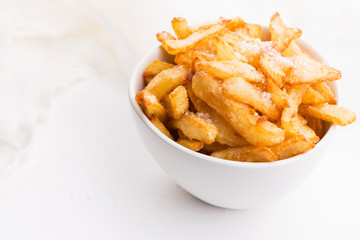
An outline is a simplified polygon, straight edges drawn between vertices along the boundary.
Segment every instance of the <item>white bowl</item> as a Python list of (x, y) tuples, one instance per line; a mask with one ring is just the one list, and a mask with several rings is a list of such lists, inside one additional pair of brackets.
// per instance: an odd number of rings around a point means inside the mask
[[(174, 58), (169, 55), (159, 46), (144, 57), (136, 67), (131, 78), (129, 86), (129, 99), (135, 124), (142, 139), (152, 156), (169, 176), (178, 184), (187, 191), (198, 198), (212, 205), (232, 209), (249, 209), (262, 207), (282, 197), (292, 191), (310, 174), (321, 158), (334, 134), (335, 126), (325, 125), (326, 135), (316, 144), (315, 148), (303, 154), (290, 158), (274, 162), (261, 163), (241, 162), (229, 161), (211, 157), (188, 149), (171, 140), (164, 135), (148, 120), (135, 100), (135, 95), (144, 88), (143, 73), (147, 65), (155, 59), (171, 62)], [(303, 48), (316, 59), (322, 60), (317, 53), (302, 41), (298, 41)], [(265, 28), (263, 36), (268, 37), (268, 30)], [(336, 94), (335, 84), (329, 84), (334, 89)]]

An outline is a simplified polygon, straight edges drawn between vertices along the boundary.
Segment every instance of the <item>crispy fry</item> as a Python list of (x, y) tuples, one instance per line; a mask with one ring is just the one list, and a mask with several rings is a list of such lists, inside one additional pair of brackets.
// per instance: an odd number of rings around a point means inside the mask
[(197, 67), (202, 70), (204, 70), (210, 74), (216, 77), (221, 79), (225, 79), (235, 77), (243, 77), (246, 81), (253, 82), (260, 82), (264, 81), (264, 76), (259, 72), (252, 66), (246, 63), (234, 61), (211, 61), (209, 62), (201, 61), (197, 63)]
[(165, 108), (161, 105), (157, 98), (152, 94), (146, 91), (140, 91), (136, 96), (136, 100), (138, 103), (142, 108), (145, 114), (148, 118), (156, 117), (161, 121), (163, 122), (167, 120), (167, 116)]
[(328, 102), (330, 104), (336, 104), (337, 102), (337, 101), (334, 94), (330, 88), (327, 84), (326, 82), (319, 82), (321, 83), (312, 84), (311, 86), (321, 94), (327, 103)]
[(267, 91), (271, 94), (272, 100), (275, 104), (277, 106), (280, 108), (284, 108), (289, 107), (288, 98), (288, 96), (285, 90), (281, 90), (276, 83), (275, 83), (270, 79), (268, 79), (267, 82)]
[(302, 97), (302, 103), (307, 104), (317, 104), (326, 102), (324, 97), (317, 91), (314, 88), (310, 87), (307, 92), (306, 91)]
[(178, 40), (170, 39), (168, 39), (161, 41), (164, 48), (169, 54), (174, 55), (181, 52), (184, 52), (191, 49), (201, 45), (203, 43), (211, 37), (216, 34), (225, 29), (225, 28), (229, 23), (231, 21), (225, 21), (225, 20), (205, 30), (201, 30), (190, 35), (187, 38)]
[(324, 104), (308, 105), (300, 105), (299, 110), (300, 113), (305, 116), (309, 116), (314, 118), (318, 118), (341, 126), (345, 126), (352, 123), (356, 120), (356, 116), (354, 113), (347, 109), (336, 105), (331, 105), (327, 103), (322, 103)]
[(178, 86), (183, 84), (187, 81), (188, 75), (188, 70), (182, 66), (177, 66), (175, 67), (170, 69), (164, 70), (160, 73), (156, 75), (152, 81), (145, 87), (145, 91), (147, 91), (151, 93), (156, 96), (158, 100), (160, 100), (168, 93)]
[(150, 122), (151, 120), (152, 124), (154, 124), (156, 128), (158, 128), (161, 132), (172, 140), (174, 140), (172, 136), (163, 123), (156, 117), (152, 117), (151, 119), (150, 117)]
[(182, 140), (178, 140), (177, 143), (189, 149), (197, 152), (198, 151), (202, 149), (204, 145), (204, 143), (199, 141), (194, 140), (190, 140), (180, 139)]
[(174, 119), (178, 119), (188, 110), (189, 106), (189, 102), (187, 92), (184, 86), (179, 86), (176, 88), (170, 93), (163, 98), (163, 103), (167, 112), (170, 117)]
[(214, 43), (216, 51), (216, 54), (217, 60), (222, 61), (234, 61), (232, 60), (243, 62), (247, 62), (247, 59), (239, 53), (234, 51), (232, 47), (228, 44), (223, 41), (220, 37), (215, 37), (214, 39)]
[(309, 57), (304, 55), (300, 56), (294, 56), (293, 59), (294, 63), (294, 67), (291, 69), (289, 74), (286, 80), (288, 84), (298, 84), (315, 83), (319, 83), (325, 81), (333, 81), (341, 78), (341, 72), (337, 70), (322, 63), (320, 63)]
[(266, 147), (250, 146), (244, 146), (246, 147), (236, 148), (231, 148), (214, 152), (210, 155), (217, 158), (220, 158), (229, 160), (245, 162), (271, 162), (277, 160), (276, 156), (270, 149)]
[(280, 111), (274, 104), (271, 99), (271, 95), (265, 92), (263, 92), (255, 87), (250, 83), (246, 82), (241, 76), (236, 78), (231, 78), (224, 80), (222, 87), (225, 94), (234, 99), (240, 102), (245, 103), (251, 106), (262, 113), (267, 116), (272, 120), (277, 120), (280, 116)]
[(158, 41), (163, 42), (169, 40), (176, 40), (176, 38), (169, 33), (165, 31), (163, 31), (159, 33), (158, 32), (156, 36)]
[(259, 121), (260, 116), (256, 114), (255, 110), (244, 104), (235, 101), (223, 94), (222, 95), (221, 86), (219, 82), (210, 76), (204, 73), (198, 73), (194, 75), (192, 82), (192, 88), (196, 96), (207, 103), (212, 108), (216, 110), (221, 116), (227, 120), (234, 129), (250, 143), (256, 145), (271, 146), (279, 143), (284, 140), (284, 131), (279, 128), (274, 124), (266, 120), (264, 121)]
[(178, 39), (184, 39), (188, 37), (188, 36), (192, 34), (192, 32), (186, 20), (186, 19), (180, 17), (176, 17), (175, 19), (174, 17), (172, 21), (171, 21), (173, 29)]
[(324, 134), (322, 120), (317, 118), (313, 118), (311, 117), (305, 116), (306, 121), (308, 126), (314, 131), (317, 136), (319, 136), (320, 140), (322, 138)]
[(248, 145), (248, 144), (244, 138), (238, 134), (232, 126), (212, 108), (204, 102), (195, 96), (194, 92), (193, 92), (191, 84), (187, 88), (189, 97), (197, 111), (201, 113), (206, 114), (211, 121), (219, 130), (219, 131), (215, 139), (216, 142), (233, 147), (238, 147)]
[(283, 50), (286, 50), (292, 42), (294, 40), (300, 37), (302, 33), (302, 32), (300, 29), (296, 28), (286, 28), (277, 39), (276, 42), (276, 47), (275, 45), (276, 50), (280, 52), (281, 53), (285, 51)]
[(215, 56), (211, 55), (207, 53), (202, 52), (195, 50), (190, 50), (188, 51), (176, 54), (175, 59), (174, 61), (178, 64), (184, 65), (188, 67), (192, 67), (194, 63), (197, 59), (199, 59), (207, 61), (211, 61), (215, 60)]
[(186, 112), (181, 118), (176, 120), (172, 120), (171, 123), (174, 127), (180, 129), (184, 134), (186, 136), (190, 139), (193, 139), (198, 140), (207, 144), (212, 144), (215, 140), (215, 138), (218, 133), (218, 128), (214, 125), (204, 118), (194, 114), (194, 113), (190, 112)]
[(278, 158), (280, 160), (287, 158), (289, 158), (308, 151), (313, 148), (316, 145), (307, 141), (301, 136), (297, 135), (287, 139), (284, 142), (277, 145), (273, 146), (270, 148), (272, 151)]
[(248, 23), (246, 23), (242, 26), (240, 26), (235, 29), (234, 32), (240, 33), (244, 35), (248, 36), (252, 38), (261, 39), (261, 25)]
[(230, 146), (218, 143), (219, 142), (215, 142), (211, 144), (204, 144), (203, 150), (210, 154), (213, 152), (223, 150), (228, 149)]
[(153, 78), (156, 75), (162, 71), (171, 68), (175, 67), (174, 66), (173, 64), (168, 63), (157, 60), (154, 60), (153, 62), (149, 64), (145, 70), (144, 74), (143, 74), (145, 79), (147, 83), (148, 84)]

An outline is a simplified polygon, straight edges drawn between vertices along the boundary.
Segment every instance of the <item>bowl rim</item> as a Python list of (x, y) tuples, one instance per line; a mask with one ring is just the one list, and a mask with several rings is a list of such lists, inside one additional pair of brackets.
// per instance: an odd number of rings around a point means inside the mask
[[(331, 124), (322, 139), (318, 142), (316, 144), (314, 148), (302, 154), (297, 155), (293, 157), (270, 162), (248, 162), (234, 161), (217, 158), (201, 153), (193, 151), (177, 143), (166, 136), (158, 129), (150, 121), (143, 112), (135, 100), (136, 92), (135, 86), (137, 82), (138, 75), (143, 73), (144, 69), (141, 68), (149, 58), (154, 58), (153, 56), (159, 51), (163, 51), (162, 45), (159, 45), (153, 49), (140, 60), (134, 69), (130, 79), (128, 91), (128, 95), (131, 107), (139, 118), (140, 118), (142, 123), (157, 137), (166, 144), (178, 151), (180, 151), (193, 157), (202, 159), (209, 162), (229, 166), (251, 168), (263, 168), (276, 167), (278, 166), (292, 164), (302, 160), (305, 156), (317, 151), (332, 138), (337, 127), (335, 124)], [(299, 39), (297, 41), (300, 45), (313, 53), (323, 62), (325, 62), (317, 51), (316, 51), (308, 44), (304, 41)], [(332, 83), (335, 96), (338, 98), (338, 87), (334, 80)]]

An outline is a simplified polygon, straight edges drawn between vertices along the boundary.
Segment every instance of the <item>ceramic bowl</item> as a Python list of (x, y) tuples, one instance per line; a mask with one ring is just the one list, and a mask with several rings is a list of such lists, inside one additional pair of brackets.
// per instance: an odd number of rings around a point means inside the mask
[[(135, 95), (144, 88), (143, 72), (149, 63), (156, 59), (169, 62), (173, 62), (173, 56), (168, 55), (159, 45), (141, 60), (135, 68), (129, 84), (129, 99), (133, 118), (139, 134), (145, 145), (152, 156), (166, 173), (181, 187), (198, 198), (210, 204), (220, 207), (232, 209), (250, 209), (262, 207), (286, 195), (298, 187), (311, 172), (318, 163), (334, 135), (335, 125), (325, 125), (326, 135), (316, 144), (315, 148), (303, 154), (290, 158), (278, 161), (261, 163), (243, 162), (238, 162), (219, 159), (189, 150), (166, 137), (148, 120), (135, 100)], [(298, 41), (301, 47), (309, 54), (317, 60), (322, 61), (321, 57), (307, 44), (302, 41)], [(264, 39), (268, 38), (269, 32), (265, 27), (263, 33)], [(333, 83), (329, 85), (336, 93), (336, 87)]]

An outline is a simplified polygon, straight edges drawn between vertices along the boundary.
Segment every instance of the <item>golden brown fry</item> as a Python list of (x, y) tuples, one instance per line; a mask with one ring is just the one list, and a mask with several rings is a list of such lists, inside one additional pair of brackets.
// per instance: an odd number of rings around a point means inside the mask
[(204, 143), (199, 141), (194, 140), (190, 140), (180, 139), (182, 140), (178, 140), (177, 143), (189, 149), (197, 152), (198, 151), (202, 149), (204, 145)]
[(296, 85), (291, 88), (289, 92), (289, 96), (288, 101), (290, 106), (284, 109), (281, 118), (281, 128), (284, 129), (289, 136), (296, 135), (300, 135), (304, 137), (308, 141), (311, 143), (316, 143), (319, 139), (319, 138), (312, 129), (306, 126), (303, 121), (299, 118), (297, 113), (298, 111), (298, 107), (301, 102), (303, 94), (309, 89), (310, 85)]
[(305, 104), (317, 104), (326, 102), (324, 97), (317, 91), (314, 88), (310, 87), (307, 92), (305, 92), (302, 98), (302, 103)]
[(227, 120), (234, 129), (250, 143), (254, 145), (258, 145), (269, 146), (277, 144), (283, 141), (285, 136), (284, 131), (276, 126), (276, 125), (257, 115), (255, 110), (246, 105), (233, 100), (222, 93), (221, 84), (216, 80), (207, 74), (201, 72), (194, 75), (192, 82), (192, 88), (196, 96), (207, 103), (212, 108), (216, 110), (221, 116)]
[(169, 116), (174, 119), (178, 119), (188, 110), (189, 106), (189, 102), (187, 92), (184, 86), (179, 86), (176, 88), (170, 93), (163, 98), (163, 103), (166, 110)]
[(156, 96), (158, 100), (160, 100), (168, 93), (178, 86), (183, 84), (186, 83), (189, 74), (187, 69), (182, 66), (177, 66), (175, 67), (170, 69), (164, 70), (155, 76), (153, 80), (146, 86), (144, 90), (149, 92)]
[(247, 162), (271, 162), (277, 160), (276, 156), (270, 149), (266, 147), (252, 146), (244, 146), (246, 147), (236, 148), (229, 148), (224, 150), (218, 151), (212, 153), (211, 156), (218, 158), (226, 159), (229, 160)]
[(210, 121), (191, 112), (186, 112), (180, 119), (174, 120), (171, 121), (171, 125), (181, 130), (184, 134), (186, 136), (190, 139), (193, 139), (198, 140), (207, 144), (212, 144), (215, 140), (215, 138), (218, 133), (218, 129), (214, 124), (210, 123)]
[(205, 30), (201, 30), (190, 35), (187, 38), (178, 40), (169, 39), (162, 41), (161, 41), (164, 48), (169, 54), (174, 55), (181, 52), (184, 52), (191, 49), (196, 47), (199, 46), (206, 41), (211, 37), (216, 34), (225, 29), (227, 25), (229, 25), (231, 21), (227, 20), (223, 20), (218, 24), (214, 25), (211, 27)]
[(192, 32), (186, 20), (186, 19), (180, 17), (176, 17), (175, 19), (174, 17), (172, 21), (171, 21), (173, 29), (178, 39), (184, 39), (190, 35), (192, 34)]
[(176, 40), (176, 38), (172, 35), (169, 33), (165, 31), (163, 31), (159, 33), (158, 32), (156, 36), (158, 41), (163, 42), (169, 40)]
[(272, 120), (277, 120), (280, 116), (280, 111), (274, 104), (271, 99), (271, 95), (265, 92), (263, 92), (255, 87), (250, 83), (246, 82), (241, 76), (236, 78), (231, 78), (224, 80), (222, 85), (223, 89), (223, 92), (233, 99), (243, 103), (246, 103), (270, 118)]
[(277, 156), (279, 160), (292, 157), (306, 152), (313, 148), (316, 145), (307, 141), (301, 136), (297, 135), (289, 138), (284, 141), (284, 142), (277, 145), (271, 147), (272, 152)]
[(195, 95), (192, 89), (191, 83), (187, 88), (189, 97), (193, 104), (196, 110), (200, 113), (206, 114), (211, 121), (219, 130), (219, 131), (215, 139), (216, 142), (233, 147), (238, 147), (248, 145), (245, 139), (237, 133), (233, 127), (222, 117), (213, 109), (208, 105), (197, 97)]
[(155, 126), (157, 128), (164, 134), (172, 140), (174, 140), (172, 136), (163, 123), (156, 117), (152, 117), (151, 119), (150, 117), (150, 120)]
[(327, 103), (328, 102), (330, 104), (336, 104), (337, 102), (337, 101), (334, 94), (331, 89), (327, 84), (326, 82), (319, 82), (321, 83), (312, 84), (311, 86), (321, 94)]
[(280, 108), (284, 108), (289, 107), (288, 98), (288, 96), (285, 90), (281, 90), (277, 84), (275, 83), (270, 79), (268, 79), (267, 82), (267, 92), (271, 94), (272, 100), (275, 104), (277, 106)]
[(214, 43), (216, 51), (216, 54), (217, 60), (222, 61), (234, 61), (246, 62), (247, 60), (246, 58), (239, 53), (234, 51), (232, 47), (228, 44), (224, 42), (221, 38), (217, 36), (218, 37), (214, 37)]
[(156, 75), (162, 71), (171, 68), (175, 67), (174, 66), (173, 64), (168, 63), (157, 60), (154, 60), (153, 62), (149, 64), (145, 70), (144, 74), (143, 74), (145, 79), (147, 83), (148, 84), (153, 78)]
[(333, 81), (341, 78), (341, 72), (337, 70), (322, 63), (320, 63), (309, 57), (304, 55), (300, 56), (296, 56), (292, 57), (294, 62), (294, 66), (291, 70), (286, 80), (287, 83), (292, 84), (297, 84), (318, 83), (326, 81)]
[(246, 81), (253, 82), (260, 82), (264, 81), (264, 76), (259, 72), (252, 66), (246, 63), (235, 61), (209, 61), (211, 62), (199, 61), (196, 65), (199, 69), (203, 70), (216, 77), (221, 79), (225, 79), (235, 77), (243, 77)]
[(234, 32), (243, 34), (244, 35), (248, 36), (252, 38), (261, 39), (261, 25), (248, 23), (246, 23), (242, 26), (240, 26), (235, 29)]
[(300, 29), (296, 28), (286, 28), (278, 38), (276, 41), (276, 44), (275, 49), (281, 53), (288, 48), (292, 41), (300, 37), (302, 33), (302, 32)]
[(282, 57), (280, 53), (273, 48), (273, 46), (269, 46), (267, 47), (262, 49), (260, 56), (260, 59), (259, 64), (261, 69), (268, 78), (269, 78), (281, 88), (282, 88), (285, 82), (285, 78), (288, 73), (292, 67), (293, 64), (292, 61), (287, 58)]
[(202, 60), (208, 61), (212, 61), (215, 60), (215, 56), (211, 55), (207, 53), (202, 52), (195, 50), (190, 50), (188, 51), (176, 54), (174, 62), (181, 65), (184, 65), (188, 67), (192, 67), (195, 61), (199, 59)]
[(315, 133), (321, 139), (323, 136), (324, 135), (323, 128), (322, 120), (317, 118), (313, 118), (311, 117), (305, 116), (305, 118), (307, 122), (307, 124)]
[(224, 150), (229, 148), (230, 146), (218, 143), (219, 142), (215, 142), (211, 144), (204, 144), (203, 150), (207, 153), (209, 154), (216, 151)]
[(157, 98), (152, 94), (146, 91), (140, 91), (136, 96), (136, 100), (138, 103), (142, 108), (145, 114), (148, 118), (156, 117), (163, 122), (167, 120), (167, 116), (165, 108), (161, 105)]
[(324, 104), (308, 105), (300, 105), (299, 110), (300, 113), (305, 116), (309, 116), (314, 118), (318, 118), (338, 125), (345, 126), (352, 123), (356, 120), (356, 116), (354, 113), (347, 109), (336, 105), (331, 105), (327, 103), (322, 103)]

